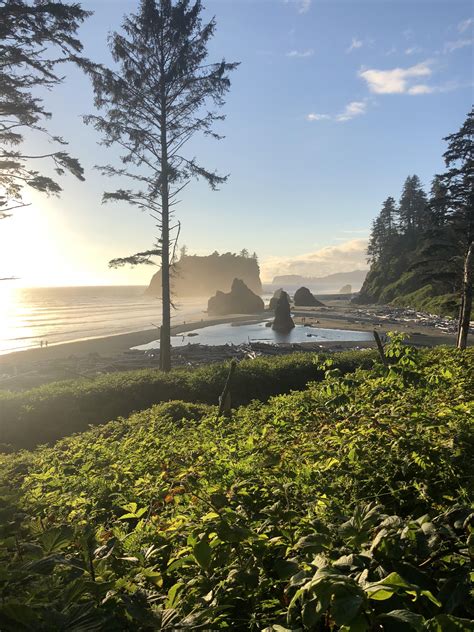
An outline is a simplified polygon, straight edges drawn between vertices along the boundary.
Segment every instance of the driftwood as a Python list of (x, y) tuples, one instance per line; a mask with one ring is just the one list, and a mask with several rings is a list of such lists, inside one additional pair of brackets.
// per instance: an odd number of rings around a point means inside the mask
[(218, 420), (222, 416), (231, 417), (231, 386), (232, 380), (237, 364), (235, 360), (232, 360), (230, 366), (229, 371), (223, 391), (219, 398), (219, 407), (217, 417)]
[(383, 364), (386, 368), (388, 368), (388, 364), (387, 359), (385, 355), (383, 346), (379, 335), (377, 331), (375, 330), (374, 329), (373, 333), (375, 341), (377, 345), (377, 348)]

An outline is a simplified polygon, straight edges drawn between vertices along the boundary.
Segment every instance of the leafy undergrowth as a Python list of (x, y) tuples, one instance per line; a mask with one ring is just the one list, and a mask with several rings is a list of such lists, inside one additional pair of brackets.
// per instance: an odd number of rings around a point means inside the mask
[(473, 397), (474, 353), (438, 350), (422, 355), (395, 340), (389, 350), (390, 369), (376, 368), (343, 376), (327, 362), (325, 381), (300, 392), (275, 397), (267, 403), (253, 403), (234, 412), (232, 419), (217, 420), (215, 407), (179, 402), (163, 404), (31, 452), (1, 456), (0, 630), (206, 630), (329, 631), (470, 630), (474, 609), (469, 599), (469, 555), (472, 551), (474, 520), (469, 508), (473, 477)]
[[(90, 424), (100, 424), (165, 401), (178, 400), (216, 404), (225, 384), (228, 371), (228, 364), (214, 364), (188, 369), (180, 368), (164, 373), (156, 369), (147, 369), (113, 373), (90, 379), (71, 380), (48, 384), (23, 392), (0, 391), (0, 444), (4, 444), (4, 450), (25, 448), (29, 449), (43, 443), (55, 441), (76, 432), (87, 430)], [(313, 353), (295, 353), (287, 356), (241, 361), (233, 382), (233, 402), (236, 406), (249, 403), (253, 399), (267, 400), (270, 396), (305, 388), (308, 382), (324, 378), (324, 372), (317, 369), (324, 356)], [(347, 351), (333, 354), (335, 365), (344, 373), (354, 371), (357, 367), (369, 368), (375, 357), (373, 350), (362, 351)]]

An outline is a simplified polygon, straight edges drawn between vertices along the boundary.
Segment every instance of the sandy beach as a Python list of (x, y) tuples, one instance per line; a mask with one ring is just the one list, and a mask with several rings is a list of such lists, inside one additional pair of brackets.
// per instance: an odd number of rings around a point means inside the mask
[[(305, 325), (308, 337), (307, 341), (296, 344), (269, 345), (254, 343), (237, 347), (210, 347), (200, 343), (200, 338), (189, 338), (190, 345), (173, 349), (173, 366), (188, 366), (225, 360), (231, 357), (243, 357), (259, 355), (275, 355), (296, 351), (317, 351), (321, 350), (338, 351), (351, 348), (369, 348), (375, 346), (374, 340), (353, 342), (341, 340), (330, 342), (316, 339), (318, 329), (334, 329), (367, 332), (378, 331), (382, 336), (390, 331), (405, 332), (415, 346), (454, 345), (454, 323), (426, 315), (417, 314), (408, 310), (398, 310), (385, 306), (356, 306), (346, 301), (334, 300), (326, 302), (325, 307), (311, 308), (297, 307), (292, 310), (296, 325)], [(131, 349), (159, 339), (159, 330), (155, 328), (136, 332), (77, 341), (0, 355), (0, 389), (25, 389), (56, 380), (73, 379), (80, 377), (91, 378), (96, 375), (116, 371), (144, 368), (158, 368), (158, 354)], [(261, 322), (272, 317), (269, 311), (254, 315), (231, 315), (215, 319), (204, 314), (202, 319), (189, 321), (172, 327), (173, 335), (225, 323), (237, 326)], [(313, 341), (311, 332), (316, 333)]]

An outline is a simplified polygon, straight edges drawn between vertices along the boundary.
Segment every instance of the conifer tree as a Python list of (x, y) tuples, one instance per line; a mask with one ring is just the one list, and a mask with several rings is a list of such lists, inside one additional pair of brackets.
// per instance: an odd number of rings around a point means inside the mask
[(472, 108), (460, 130), (444, 139), (448, 144), (448, 148), (444, 155), (447, 170), (441, 177), (442, 183), (446, 187), (449, 208), (448, 213), (448, 220), (463, 253), (463, 268), (461, 298), (461, 303), (458, 327), (457, 346), (462, 349), (466, 348), (472, 309), (473, 294), (474, 244), (474, 108)]
[(117, 68), (97, 68), (91, 72), (95, 94), (95, 103), (101, 114), (85, 118), (102, 134), (104, 146), (117, 145), (121, 150), (122, 167), (106, 166), (102, 170), (106, 175), (128, 177), (134, 187), (104, 194), (104, 200), (125, 201), (151, 213), (158, 221), (162, 282), (162, 320), (160, 350), (162, 370), (170, 370), (170, 271), (178, 236), (172, 231), (180, 225), (172, 223), (173, 211), (180, 193), (192, 178), (204, 178), (213, 190), (227, 178), (205, 168), (182, 152), (186, 144), (197, 132), (219, 139), (213, 128), (215, 121), (224, 119), (213, 108), (224, 105), (223, 97), (230, 87), (229, 73), (237, 64), (224, 62), (208, 63), (208, 44), (215, 31), (215, 19), (203, 24), (201, 18), (202, 6), (200, 0), (142, 0), (138, 12), (125, 18), (122, 33), (113, 33), (108, 41)]
[(71, 60), (81, 64), (87, 63), (78, 57), (83, 45), (76, 36), (77, 29), (90, 13), (81, 9), (80, 4), (67, 4), (59, 1), (31, 2), (24, 0), (4, 0), (0, 6), (0, 218), (8, 216), (14, 209), (25, 206), (23, 191), (26, 186), (41, 192), (56, 195), (61, 192), (61, 187), (55, 179), (44, 173), (36, 164), (49, 160), (56, 174), (61, 176), (67, 171), (83, 181), (83, 170), (78, 160), (72, 157), (63, 149), (41, 153), (31, 153), (22, 149), (26, 134), (37, 133), (59, 145), (67, 144), (61, 137), (50, 134), (44, 126), (44, 120), (51, 118), (51, 113), (45, 110), (42, 100), (33, 90), (54, 87), (63, 81), (59, 69), (60, 65)]
[(399, 204), (398, 212), (400, 229), (402, 233), (412, 233), (425, 227), (428, 221), (427, 216), (428, 208), (426, 195), (423, 189), (419, 178), (416, 174), (412, 176), (408, 176), (405, 182)]
[(372, 230), (367, 252), (369, 262), (376, 262), (387, 256), (388, 252), (392, 245), (394, 236), (397, 234), (395, 221), (397, 212), (395, 201), (393, 197), (388, 197), (384, 202), (380, 213), (373, 223)]

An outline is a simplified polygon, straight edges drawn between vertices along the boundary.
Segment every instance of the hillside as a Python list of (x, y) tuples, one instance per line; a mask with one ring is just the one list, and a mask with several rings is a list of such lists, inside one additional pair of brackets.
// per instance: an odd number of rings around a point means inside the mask
[(216, 408), (201, 404), (169, 402), (33, 451), (0, 456), (2, 597), (0, 620), (1, 630), (61, 630), (132, 631), (192, 629), (251, 631), (290, 630), (315, 631), (468, 630), (474, 612), (469, 597), (469, 563), (466, 543), (473, 526), (470, 507), (473, 475), (473, 353), (439, 349), (422, 353), (394, 341), (387, 351), (391, 366), (388, 372), (380, 365), (342, 377), (326, 362), (326, 380), (303, 391), (276, 397), (267, 403), (255, 402), (234, 412), (232, 419), (216, 420)]
[[(171, 287), (174, 297), (199, 296), (207, 297), (214, 295), (217, 291), (228, 292), (235, 278), (241, 279), (253, 292), (260, 295), (262, 291), (262, 286), (260, 278), (260, 272), (256, 255), (248, 256), (244, 250), (244, 254), (227, 253), (221, 254), (215, 252), (208, 256), (200, 256), (183, 254), (173, 267), (171, 271)], [(157, 296), (161, 296), (161, 270), (152, 277), (147, 293)]]
[(455, 317), (460, 315), (460, 337), (457, 342), (465, 347), (471, 316), (474, 275), (474, 111), (472, 109), (459, 131), (445, 138), (447, 149), (443, 156), (447, 168), (446, 172), (433, 178), (428, 196), (417, 175), (407, 176), (398, 204), (391, 195), (384, 202), (380, 212), (373, 223), (368, 252), (371, 267), (360, 293), (355, 301), (363, 303), (391, 303), (437, 314)]
[(338, 291), (344, 285), (350, 284), (354, 291), (358, 291), (362, 285), (367, 274), (367, 270), (356, 270), (348, 272), (336, 273), (321, 277), (307, 277), (300, 275), (292, 274), (275, 276), (272, 282), (272, 285), (289, 287), (287, 286), (306, 286), (312, 289), (316, 288), (319, 292), (328, 291)]

